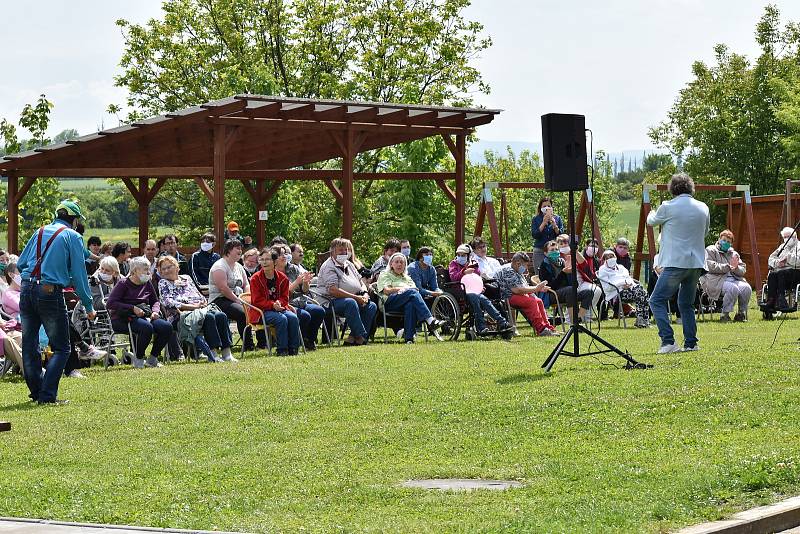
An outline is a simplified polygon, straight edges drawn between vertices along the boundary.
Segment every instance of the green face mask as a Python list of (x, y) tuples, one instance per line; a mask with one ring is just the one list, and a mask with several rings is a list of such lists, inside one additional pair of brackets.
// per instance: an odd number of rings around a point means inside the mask
[(551, 251), (547, 253), (547, 257), (552, 261), (554, 261), (558, 260), (560, 256), (560, 252), (558, 251)]
[(719, 243), (719, 247), (722, 252), (724, 252), (728, 251), (731, 247), (731, 243), (727, 241), (720, 241)]

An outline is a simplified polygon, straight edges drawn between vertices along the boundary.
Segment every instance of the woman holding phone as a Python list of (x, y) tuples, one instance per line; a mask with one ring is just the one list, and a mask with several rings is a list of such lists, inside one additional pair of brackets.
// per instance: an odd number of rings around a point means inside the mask
[(545, 257), (545, 252), (544, 247), (547, 242), (556, 240), (556, 237), (564, 232), (564, 226), (562, 218), (555, 214), (552, 205), (552, 201), (550, 197), (542, 197), (538, 204), (536, 215), (532, 218), (531, 227), (531, 233), (533, 241), (533, 262), (534, 268), (537, 272)]

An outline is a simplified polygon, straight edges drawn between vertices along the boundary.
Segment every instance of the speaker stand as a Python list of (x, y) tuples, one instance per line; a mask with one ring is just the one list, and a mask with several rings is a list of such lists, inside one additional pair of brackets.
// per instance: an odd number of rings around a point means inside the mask
[[(608, 353), (615, 353), (626, 360), (625, 369), (643, 369), (652, 368), (652, 365), (641, 363), (637, 361), (626, 352), (622, 351), (582, 325), (577, 324), (579, 307), (578, 299), (577, 268), (577, 261), (576, 257), (577, 247), (575, 232), (575, 220), (574, 191), (569, 190), (569, 214), (570, 236), (571, 264), (573, 276), (572, 290), (573, 306), (572, 321), (569, 329), (556, 346), (541, 367), (547, 372), (551, 370), (556, 361), (561, 354), (573, 357), (587, 356)], [(579, 333), (584, 333), (600, 344), (604, 346), (605, 350), (598, 350), (581, 354), (580, 350)], [(570, 339), (574, 340), (572, 352), (565, 350)]]

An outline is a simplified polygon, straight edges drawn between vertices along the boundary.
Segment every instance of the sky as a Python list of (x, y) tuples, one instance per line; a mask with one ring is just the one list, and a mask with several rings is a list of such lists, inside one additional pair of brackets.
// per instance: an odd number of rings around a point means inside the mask
[[(711, 62), (716, 43), (725, 43), (732, 50), (755, 58), (754, 28), (767, 2), (748, 0), (619, 0), (562, 2), (549, 0), (474, 0), (465, 15), (482, 23), (494, 44), (475, 61), (491, 89), (490, 95), (473, 94), (476, 104), (505, 110), (494, 122), (478, 129), (479, 138), (492, 141), (541, 142), (541, 114), (554, 112), (583, 114), (595, 137), (594, 147), (611, 151), (651, 149), (647, 128), (663, 120), (682, 87), (691, 80), (691, 64), (697, 60)], [(85, 134), (117, 124), (117, 119), (104, 113), (109, 104), (125, 105), (125, 91), (113, 85), (124, 43), (115, 19), (123, 18), (140, 24), (160, 15), (161, 0), (40, 0), (36, 2), (8, 2), (3, 5), (4, 76), (0, 86), (0, 117), (17, 123), (22, 108), (43, 93), (56, 105), (51, 114), (50, 137), (69, 127)], [(800, 21), (800, 3), (796, 0), (772, 0), (782, 12), (783, 20)]]

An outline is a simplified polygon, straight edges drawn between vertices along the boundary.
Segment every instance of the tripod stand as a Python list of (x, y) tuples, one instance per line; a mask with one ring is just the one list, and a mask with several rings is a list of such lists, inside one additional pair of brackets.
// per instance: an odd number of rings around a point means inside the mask
[[(573, 320), (568, 330), (545, 361), (541, 366), (547, 373), (551, 370), (560, 354), (564, 354), (568, 356), (577, 357), (608, 353), (616, 353), (627, 361), (624, 369), (645, 369), (653, 366), (638, 362), (627, 353), (622, 351), (593, 332), (577, 322), (579, 305), (578, 300), (577, 263), (576, 257), (577, 245), (575, 238), (575, 219), (574, 192), (569, 190), (569, 211), (570, 241), (572, 275), (572, 302), (573, 307), (572, 314)], [(585, 334), (606, 348), (604, 349), (580, 354), (579, 332)], [(574, 341), (572, 351), (565, 350), (570, 338)]]

